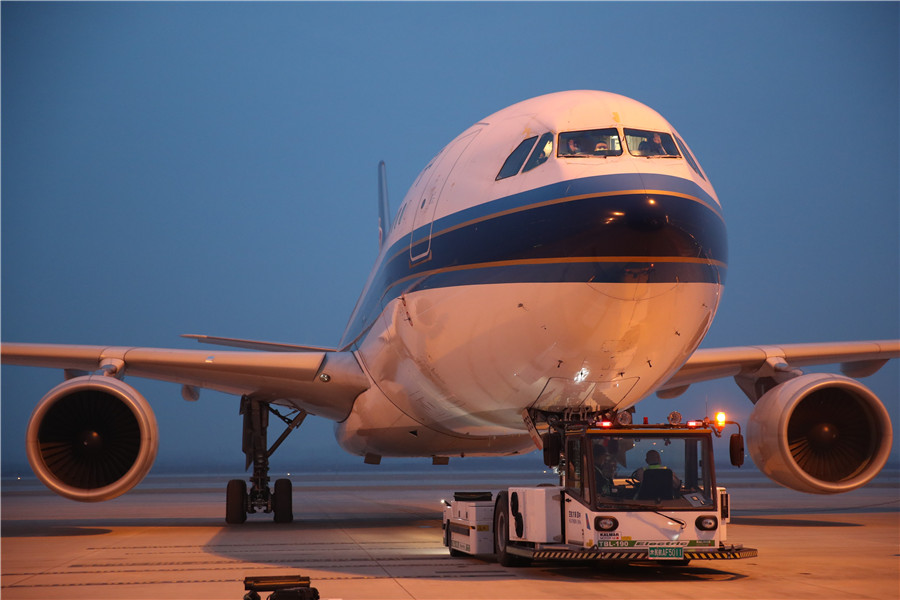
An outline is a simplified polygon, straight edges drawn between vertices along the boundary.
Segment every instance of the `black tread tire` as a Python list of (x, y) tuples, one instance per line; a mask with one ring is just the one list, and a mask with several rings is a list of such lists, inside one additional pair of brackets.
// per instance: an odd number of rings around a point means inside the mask
[(494, 544), (497, 560), (500, 565), (506, 567), (521, 567), (526, 566), (531, 563), (528, 559), (506, 552), (506, 549), (509, 542), (509, 522), (510, 524), (508, 494), (505, 490), (498, 493), (495, 505), (493, 529), (494, 533)]
[(291, 523), (293, 520), (292, 503), (292, 482), (288, 479), (278, 479), (275, 483), (272, 502), (275, 523)]
[(228, 481), (226, 493), (226, 514), (225, 519), (227, 524), (243, 524), (247, 518), (247, 504), (248, 500), (247, 491), (247, 481), (236, 479)]

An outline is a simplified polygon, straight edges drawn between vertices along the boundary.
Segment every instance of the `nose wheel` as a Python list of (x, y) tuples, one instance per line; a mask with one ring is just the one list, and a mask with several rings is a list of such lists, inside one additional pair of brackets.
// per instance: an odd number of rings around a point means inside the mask
[[(253, 466), (249, 490), (245, 480), (235, 479), (229, 481), (226, 492), (226, 524), (241, 524), (245, 522), (248, 514), (259, 512), (272, 513), (276, 523), (289, 523), (293, 521), (292, 498), (292, 484), (290, 480), (282, 478), (275, 481), (274, 490), (269, 487), (269, 458), (287, 436), (303, 422), (307, 414), (303, 409), (291, 419), (282, 415), (267, 403), (250, 397), (243, 397), (241, 401), (241, 413), (244, 417), (243, 438), (242, 446), (246, 457), (246, 468)], [(275, 415), (287, 424), (287, 428), (270, 448), (267, 447), (267, 437), (268, 419), (270, 413)]]

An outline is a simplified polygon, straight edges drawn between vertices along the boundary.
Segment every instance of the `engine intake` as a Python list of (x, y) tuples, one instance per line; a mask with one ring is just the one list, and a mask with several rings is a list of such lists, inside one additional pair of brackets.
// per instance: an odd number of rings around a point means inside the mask
[(874, 393), (856, 380), (834, 374), (806, 374), (777, 385), (760, 398), (750, 418), (747, 433), (749, 451), (757, 467), (773, 480), (786, 487), (804, 492), (826, 494), (850, 491), (868, 483), (881, 469), (889, 456), (892, 440), (890, 418), (884, 406)]
[(37, 477), (54, 492), (70, 499), (88, 502), (112, 499), (130, 490), (148, 473), (155, 459), (158, 446), (158, 429), (152, 409), (140, 393), (120, 380), (108, 376), (90, 375), (72, 379), (53, 388), (40, 402), (33, 412), (27, 429), (26, 442), (28, 460)]

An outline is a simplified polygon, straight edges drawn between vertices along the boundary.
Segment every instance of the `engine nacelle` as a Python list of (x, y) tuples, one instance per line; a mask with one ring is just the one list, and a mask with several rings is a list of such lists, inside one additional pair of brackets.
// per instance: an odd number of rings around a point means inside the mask
[(777, 385), (760, 398), (750, 418), (747, 433), (748, 449), (757, 467), (773, 480), (786, 487), (803, 492), (826, 494), (851, 491), (869, 482), (883, 467), (891, 450), (892, 430), (889, 416), (882, 403), (874, 393), (856, 380), (833, 374), (806, 374)]
[(158, 428), (152, 409), (140, 393), (120, 380), (107, 376), (91, 375), (71, 379), (53, 388), (36, 406), (29, 423), (26, 436), (27, 457), (37, 477), (54, 492), (70, 499), (87, 502), (112, 499), (130, 490), (148, 473), (155, 459), (158, 446)]

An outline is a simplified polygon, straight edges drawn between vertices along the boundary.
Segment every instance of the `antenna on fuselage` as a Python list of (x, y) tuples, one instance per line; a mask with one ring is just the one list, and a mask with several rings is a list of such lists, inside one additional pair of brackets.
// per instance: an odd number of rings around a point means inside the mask
[(379, 250), (390, 231), (391, 227), (389, 201), (387, 187), (385, 162), (381, 160), (378, 166), (378, 191), (379, 213)]

